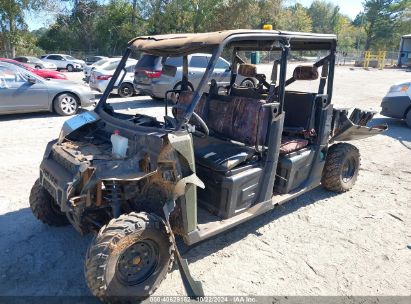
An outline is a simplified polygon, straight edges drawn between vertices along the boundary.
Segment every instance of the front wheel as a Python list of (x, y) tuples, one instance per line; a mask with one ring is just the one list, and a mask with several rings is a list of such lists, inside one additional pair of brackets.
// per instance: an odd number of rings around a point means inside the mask
[(109, 299), (115, 302), (127, 302), (131, 300), (142, 300), (148, 297), (155, 291), (171, 268), (173, 260), (173, 245), (164, 223), (160, 218), (153, 214), (133, 212), (112, 220), (102, 228), (88, 249), (85, 265), (85, 275), (87, 283), (92, 293), (104, 301)]
[(358, 176), (360, 164), (360, 154), (358, 149), (353, 145), (346, 143), (338, 143), (330, 147), (328, 151), (325, 164), (322, 175), (321, 183), (328, 190), (341, 193), (350, 190), (356, 182)]
[(69, 72), (73, 72), (74, 70), (74, 66), (70, 64), (68, 65), (67, 66), (67, 71)]
[(65, 214), (61, 212), (59, 207), (54, 199), (41, 184), (39, 179), (37, 179), (32, 188), (30, 193), (29, 202), (32, 213), (40, 220), (44, 223), (51, 226), (64, 226), (70, 224)]
[(79, 106), (78, 101), (76, 96), (70, 93), (64, 93), (57, 96), (54, 101), (54, 109), (59, 115), (64, 116), (68, 116), (76, 114)]

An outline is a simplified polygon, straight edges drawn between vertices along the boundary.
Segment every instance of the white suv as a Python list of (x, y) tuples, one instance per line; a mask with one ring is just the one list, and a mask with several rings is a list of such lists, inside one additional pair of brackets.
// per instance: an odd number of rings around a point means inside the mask
[(85, 66), (85, 62), (82, 60), (77, 59), (69, 55), (61, 54), (49, 54), (47, 55), (41, 56), (41, 59), (46, 62), (50, 62), (55, 64), (57, 66), (57, 70), (66, 69), (70, 72), (81, 70), (83, 70), (84, 66)]

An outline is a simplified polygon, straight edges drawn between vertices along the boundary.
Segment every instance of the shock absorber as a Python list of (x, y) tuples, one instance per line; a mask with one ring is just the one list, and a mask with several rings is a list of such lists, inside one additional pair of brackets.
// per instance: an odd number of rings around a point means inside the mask
[(114, 218), (120, 217), (121, 213), (121, 207), (122, 195), (121, 191), (120, 186), (117, 181), (113, 180), (109, 180), (104, 182), (105, 188), (105, 194), (104, 198), (109, 201), (110, 201), (112, 210), (112, 214)]

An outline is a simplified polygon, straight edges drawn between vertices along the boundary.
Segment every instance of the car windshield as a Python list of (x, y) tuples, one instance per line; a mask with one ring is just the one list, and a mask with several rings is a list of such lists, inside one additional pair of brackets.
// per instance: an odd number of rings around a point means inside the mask
[(69, 60), (77, 60), (75, 58), (69, 55), (64, 55), (63, 57)]
[(121, 60), (118, 60), (114, 61), (108, 64), (107, 66), (103, 67), (103, 70), (112, 70), (116, 68), (120, 61)]
[(137, 68), (138, 67), (139, 68), (147, 69), (147, 68), (151, 69), (155, 69), (161, 62), (161, 57), (158, 56), (145, 54), (145, 55), (142, 56), (138, 62)]
[(34, 78), (40, 80), (40, 78), (36, 75), (30, 72), (30, 69), (26, 69), (13, 66), (6, 66), (0, 65), (0, 66), (3, 70), (3, 74), (9, 77), (13, 76), (14, 77), (14, 81), (23, 82), (21, 81), (26, 81), (28, 77)]
[(101, 59), (94, 63), (94, 66), (101, 66), (107, 63), (108, 62), (110, 61), (107, 59)]

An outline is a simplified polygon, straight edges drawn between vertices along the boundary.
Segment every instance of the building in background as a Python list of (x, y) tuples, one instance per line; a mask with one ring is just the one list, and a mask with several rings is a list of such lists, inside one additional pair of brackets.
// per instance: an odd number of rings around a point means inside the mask
[(404, 66), (411, 66), (411, 34), (407, 34), (409, 35), (403, 35), (401, 39), (399, 52), (398, 59), (398, 65), (399, 67)]

